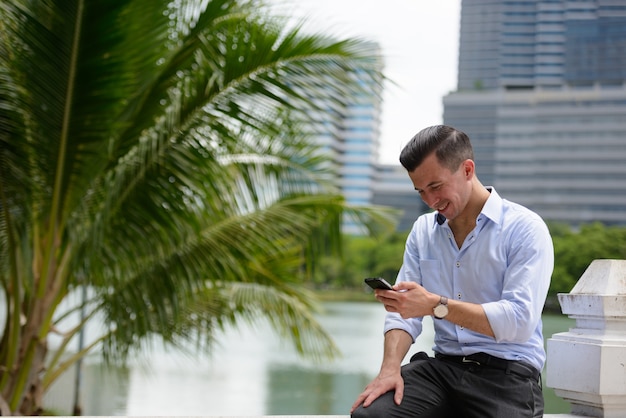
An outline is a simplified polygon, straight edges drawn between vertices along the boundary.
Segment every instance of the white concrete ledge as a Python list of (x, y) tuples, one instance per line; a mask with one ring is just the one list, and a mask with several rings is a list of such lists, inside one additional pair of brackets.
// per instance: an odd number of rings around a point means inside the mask
[[(350, 415), (274, 415), (270, 416), (205, 416), (197, 417), (199, 416), (189, 417), (180, 416), (160, 417), (161, 418), (350, 418)], [(546, 414), (543, 418), (580, 418), (580, 415), (562, 414)], [(83, 417), (86, 418), (120, 418), (118, 417), (104, 417), (101, 416), (97, 417)], [(75, 417), (58, 417), (56, 418), (73, 418)]]

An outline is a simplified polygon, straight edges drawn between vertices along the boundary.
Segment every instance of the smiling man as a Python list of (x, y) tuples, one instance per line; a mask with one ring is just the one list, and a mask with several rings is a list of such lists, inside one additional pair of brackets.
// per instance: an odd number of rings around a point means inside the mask
[[(453, 127), (438, 125), (421, 130), (402, 150), (400, 160), (421, 198), (434, 211), (418, 217), (407, 239), (403, 262), (393, 290), (376, 290), (375, 295), (388, 312), (385, 323), (384, 358), (378, 375), (357, 398), (351, 410), (352, 418), (396, 417), (401, 418), (422, 417), (529, 418), (543, 416), (543, 398), (539, 375), (545, 361), (541, 317), (552, 273), (554, 257), (551, 237), (543, 220), (529, 209), (501, 198), (493, 188), (483, 186), (476, 175), (472, 146), (467, 135)], [(418, 352), (407, 364), (401, 365), (412, 344), (421, 333), (423, 316), (434, 316), (435, 339), (434, 358)]]

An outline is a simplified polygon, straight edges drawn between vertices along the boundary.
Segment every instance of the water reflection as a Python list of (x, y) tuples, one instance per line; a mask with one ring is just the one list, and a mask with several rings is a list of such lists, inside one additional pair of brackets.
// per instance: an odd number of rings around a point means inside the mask
[(358, 394), (372, 378), (365, 373), (343, 373), (321, 372), (299, 368), (286, 368), (278, 366), (270, 369), (268, 384), (268, 397), (265, 409), (276, 415), (328, 415), (347, 414), (354, 400)]
[[(281, 341), (267, 324), (254, 327), (244, 325), (226, 332), (211, 358), (186, 358), (176, 352), (158, 351), (150, 355), (151, 370), (132, 366), (126, 415), (231, 415), (332, 414), (346, 414), (356, 396), (377, 371), (382, 357), (382, 326), (385, 311), (379, 305), (367, 303), (330, 303), (318, 318), (322, 325), (331, 334), (343, 355), (334, 361), (318, 363), (301, 359), (288, 343)], [(175, 392), (177, 401), (171, 401)]]

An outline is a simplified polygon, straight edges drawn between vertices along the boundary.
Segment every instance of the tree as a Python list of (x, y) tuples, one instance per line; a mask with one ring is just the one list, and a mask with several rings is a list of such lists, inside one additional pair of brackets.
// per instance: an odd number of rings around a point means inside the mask
[(379, 234), (375, 237), (365, 236), (346, 236), (342, 241), (342, 258), (332, 257), (323, 257), (317, 266), (314, 283), (317, 287), (326, 288), (339, 288), (370, 291), (371, 289), (363, 285), (364, 277), (379, 276), (393, 282), (396, 278), (402, 263), (407, 232), (394, 232), (386, 234)]
[[(312, 124), (303, 117), (320, 114), (320, 102), (336, 110), (361, 86), (353, 81), (354, 73), (365, 74), (380, 82), (378, 54), (367, 43), (306, 34), (277, 20), (264, 17), (258, 2), (227, 0), (193, 1), (189, 0), (4, 0), (0, 5), (0, 270), (2, 310), (0, 317), (0, 399), (11, 412), (40, 414), (43, 392), (78, 359), (97, 347), (108, 362), (121, 361), (156, 334), (168, 345), (193, 340), (206, 349), (225, 324), (264, 317), (272, 321), (281, 334), (290, 336), (301, 352), (320, 356), (333, 353), (332, 343), (311, 315), (315, 304), (299, 284), (316, 255), (338, 240), (340, 221), (347, 213), (376, 228), (390, 224), (387, 214), (370, 208), (349, 208), (328, 180), (330, 173), (300, 130), (311, 131)], [(85, 325), (96, 318), (104, 324), (104, 331), (77, 353), (67, 348)], [(62, 341), (48, 357), (48, 338), (55, 332)], [(85, 318), (69, 327), (66, 319), (82, 309)], [(83, 288), (88, 297), (75, 304), (65, 302)]]
[(582, 224), (576, 232), (563, 225), (550, 225), (555, 249), (555, 267), (550, 288), (550, 295), (570, 292), (594, 259), (626, 259), (626, 229), (618, 226), (606, 226), (598, 222), (588, 224)]

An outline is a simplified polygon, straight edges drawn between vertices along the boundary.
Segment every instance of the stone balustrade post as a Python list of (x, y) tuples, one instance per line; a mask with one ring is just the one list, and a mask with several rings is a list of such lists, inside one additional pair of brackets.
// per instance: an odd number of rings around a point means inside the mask
[(554, 334), (547, 343), (546, 385), (554, 389), (555, 393), (571, 403), (573, 415), (613, 418), (626, 418), (626, 260), (594, 260), (589, 266), (570, 293), (557, 295), (563, 313), (576, 320), (576, 325), (567, 332)]

